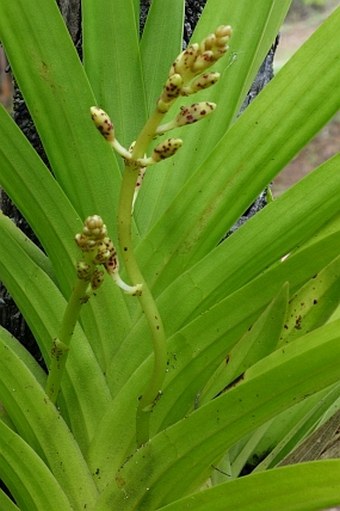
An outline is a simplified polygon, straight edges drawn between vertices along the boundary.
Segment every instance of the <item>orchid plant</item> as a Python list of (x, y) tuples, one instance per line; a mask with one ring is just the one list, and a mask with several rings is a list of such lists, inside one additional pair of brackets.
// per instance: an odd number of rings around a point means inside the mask
[[(138, 37), (139, 0), (116, 0), (106, 3), (82, 0), (83, 62), (78, 55), (54, 0), (19, 1), (0, 3), (0, 38), (41, 139), (49, 164), (48, 169), (5, 110), (0, 108), (0, 183), (31, 226), (43, 248), (36, 246), (5, 214), (0, 215), (0, 278), (16, 302), (36, 338), (47, 368), (47, 373), (6, 329), (0, 328), (0, 476), (5, 486), (0, 491), (0, 508), (5, 511), (156, 511), (208, 510), (265, 511), (276, 508), (304, 511), (340, 504), (340, 460), (324, 460), (279, 467), (286, 457), (339, 408), (340, 342), (339, 295), (340, 259), (339, 156), (332, 157), (222, 241), (229, 229), (287, 163), (339, 109), (340, 48), (337, 41), (340, 19), (338, 7), (241, 116), (237, 114), (255, 75), (288, 11), (290, 0), (264, 1), (208, 0), (188, 48), (181, 50), (184, 0), (152, 0), (142, 38)], [(250, 475), (245, 475), (254, 459), (258, 460)]]

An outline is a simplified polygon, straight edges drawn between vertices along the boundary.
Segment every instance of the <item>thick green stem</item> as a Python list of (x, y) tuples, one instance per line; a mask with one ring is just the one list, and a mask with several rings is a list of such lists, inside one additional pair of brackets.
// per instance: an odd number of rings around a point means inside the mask
[[(141, 445), (149, 439), (149, 417), (153, 406), (160, 395), (166, 371), (167, 356), (165, 332), (157, 306), (148, 286), (144, 279), (134, 255), (131, 233), (131, 217), (132, 205), (139, 168), (128, 163), (125, 167), (122, 182), (118, 215), (118, 231), (121, 253), (124, 260), (126, 270), (133, 285), (142, 284), (142, 293), (138, 298), (148, 323), (151, 335), (154, 357), (153, 371), (149, 382), (139, 400), (136, 423), (137, 433), (137, 444)], [(145, 125), (136, 142), (132, 155), (133, 160), (143, 157), (149, 145), (164, 114), (156, 111)]]
[(68, 355), (71, 339), (77, 322), (81, 307), (86, 300), (86, 294), (89, 283), (86, 281), (78, 279), (65, 310), (58, 337), (53, 340), (51, 355), (51, 362), (46, 387), (46, 391), (52, 402), (56, 403), (59, 392), (64, 371)]

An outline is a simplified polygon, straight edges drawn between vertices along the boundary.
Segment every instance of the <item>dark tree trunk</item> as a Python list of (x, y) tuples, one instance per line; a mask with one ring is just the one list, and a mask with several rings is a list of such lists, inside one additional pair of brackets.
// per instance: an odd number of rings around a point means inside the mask
[[(0, 285), (0, 324), (7, 329), (26, 346), (37, 359), (42, 360), (30, 331), (11, 298), (4, 287)], [(42, 158), (48, 164), (39, 138), (20, 92), (15, 85), (13, 105), (13, 118)], [(81, 26), (81, 0), (58, 0), (58, 4), (69, 29), (71, 35), (80, 57), (82, 53)], [(249, 104), (272, 77), (273, 72), (272, 64), (277, 42), (276, 40), (265, 60), (249, 92), (242, 108), (243, 109)], [(187, 0), (186, 3), (183, 47), (187, 44), (207, 0)], [(13, 205), (4, 192), (0, 193), (0, 207), (6, 215), (12, 218), (17, 225), (32, 239), (34, 239), (33, 233), (18, 211)], [(233, 230), (243, 223), (265, 205), (265, 196), (264, 192), (242, 217)], [(141, 0), (141, 8), (140, 27), (142, 32), (151, 0)]]

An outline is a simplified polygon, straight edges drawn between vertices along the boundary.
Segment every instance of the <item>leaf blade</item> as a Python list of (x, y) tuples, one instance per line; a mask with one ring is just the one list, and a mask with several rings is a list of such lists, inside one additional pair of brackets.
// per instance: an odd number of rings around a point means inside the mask
[[(142, 265), (153, 270), (145, 276), (154, 283), (156, 273), (159, 278), (154, 291), (164, 290), (165, 286), (194, 262), (198, 261), (216, 246), (230, 228), (271, 180), (306, 142), (338, 111), (340, 104), (337, 86), (340, 70), (340, 51), (335, 42), (340, 16), (340, 9), (337, 9), (262, 92), (214, 148), (209, 156), (192, 175), (164, 214), (148, 234), (147, 240), (138, 247), (138, 253)], [(307, 124), (304, 119), (316, 108), (318, 113)], [(330, 54), (326, 62), (319, 50), (324, 46)], [(325, 97), (326, 101), (320, 106), (319, 97)], [(300, 128), (292, 138), (291, 133), (295, 132), (296, 125)], [(291, 104), (298, 104), (300, 108), (291, 108)], [(331, 44), (329, 37), (334, 37)]]
[[(111, 488), (103, 492), (99, 500), (106, 511), (108, 502), (118, 504), (128, 495), (141, 510), (164, 505), (199, 487), (209, 475), (209, 468), (223, 453), (230, 446), (243, 436), (304, 397), (338, 381), (340, 376), (338, 361), (340, 354), (339, 331), (339, 322), (335, 322), (305, 336), (299, 343), (290, 343), (284, 351), (279, 350), (249, 369), (243, 383), (204, 406), (155, 437), (132, 457), (119, 472), (119, 479), (127, 482), (122, 493), (113, 496)], [(137, 469), (139, 474), (138, 482), (133, 475)], [(152, 458), (152, 473), (147, 469)], [(167, 481), (165, 493), (164, 477)], [(147, 486), (151, 491), (144, 493)]]
[(180, 511), (184, 509), (191, 511), (204, 511), (208, 508), (212, 511), (223, 511), (229, 507), (235, 511), (265, 511), (276, 508), (279, 501), (281, 508), (287, 511), (318, 511), (322, 508), (333, 506), (339, 503), (340, 495), (336, 479), (340, 477), (340, 460), (327, 460), (292, 466), (281, 469), (270, 470), (260, 475), (244, 477), (192, 495), (164, 507), (157, 508), (161, 511)]

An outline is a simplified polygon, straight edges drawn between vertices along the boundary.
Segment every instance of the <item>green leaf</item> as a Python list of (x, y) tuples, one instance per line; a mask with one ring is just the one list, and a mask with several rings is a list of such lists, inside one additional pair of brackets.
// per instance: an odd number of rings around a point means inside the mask
[[(340, 231), (316, 240), (314, 244), (301, 250), (281, 263), (272, 267), (245, 286), (211, 307), (171, 336), (169, 331), (169, 345), (168, 343), (169, 363), (165, 386), (170, 385), (170, 391), (164, 393), (153, 414), (158, 430), (160, 418), (172, 408), (171, 417), (166, 420), (167, 425), (173, 421), (173, 413), (177, 419), (183, 415), (194, 402), (195, 395), (201, 392), (206, 380), (200, 375), (202, 367), (213, 363), (213, 371), (217, 368), (219, 363), (226, 357), (228, 351), (259, 315), (284, 283), (288, 280), (293, 292), (333, 259), (340, 251)], [(139, 324), (139, 328), (133, 329), (114, 357), (108, 373), (108, 380), (113, 396), (125, 384), (150, 353), (150, 347), (145, 344), (139, 346), (138, 351), (134, 348), (138, 339), (143, 338), (147, 333), (145, 325)], [(184, 410), (179, 406), (179, 399), (183, 390), (186, 394)], [(122, 368), (122, 373), (118, 376), (115, 370), (116, 365)], [(180, 378), (179, 382), (171, 382), (178, 372)], [(209, 345), (215, 347), (207, 356), (206, 350)], [(144, 381), (147, 372), (140, 374), (139, 381)], [(137, 375), (130, 383), (137, 387)], [(192, 361), (192, 371), (186, 365)], [(197, 357), (205, 361), (202, 366)]]
[[(49, 365), (52, 340), (57, 337), (60, 325), (66, 306), (66, 302), (54, 284), (42, 270), (37, 266), (11, 237), (5, 229), (0, 229), (0, 234), (2, 246), (6, 246), (6, 251), (2, 251), (0, 261), (0, 278), (12, 296), (14, 296), (17, 304), (37, 341), (45, 361)], [(85, 449), (90, 440), (95, 433), (98, 419), (104, 411), (106, 406), (110, 401), (110, 395), (102, 372), (85, 334), (78, 324), (73, 334), (70, 354), (66, 370), (65, 380), (62, 387), (66, 408), (69, 413), (72, 430), (80, 445)], [(2, 341), (7, 342), (7, 335)]]
[[(320, 422), (338, 399), (340, 390), (340, 384), (339, 383), (325, 391), (309, 397), (307, 399), (275, 418), (255, 450), (255, 456), (261, 452), (270, 452), (261, 462), (256, 465), (255, 472), (269, 469), (274, 467), (280, 463), (287, 455), (291, 456), (296, 448), (302, 441), (307, 442), (311, 432), (319, 430)], [(318, 442), (316, 444), (321, 450), (324, 446)], [(306, 460), (296, 458), (295, 462), (306, 461)], [(318, 456), (312, 459), (317, 459)]]
[[(241, 334), (247, 330), (264, 306), (279, 289), (282, 284), (290, 276), (293, 288), (307, 276), (314, 275), (317, 261), (322, 264), (320, 257), (328, 254), (328, 249), (333, 252), (329, 244), (327, 248), (321, 245), (315, 250), (297, 255), (289, 258), (279, 267), (269, 272), (204, 314), (179, 332), (168, 343), (168, 352), (169, 360), (167, 377), (164, 384), (162, 397), (153, 411), (151, 427), (154, 434), (179, 420), (192, 408), (199, 403), (199, 398), (207, 381), (227, 353), (228, 349), (236, 343)], [(150, 371), (152, 361), (150, 357), (147, 362), (135, 369), (131, 378), (125, 377), (126, 384), (113, 402), (112, 409), (108, 410), (98, 427), (96, 436), (91, 446), (91, 459), (94, 467), (101, 466), (100, 483), (105, 486), (105, 481), (113, 477), (115, 467), (119, 468), (134, 438), (135, 432), (134, 416), (135, 410), (134, 406), (127, 412), (126, 404), (132, 394), (138, 396), (143, 390), (143, 383)], [(114, 432), (121, 440), (119, 447), (107, 448), (108, 440)], [(125, 361), (127, 365), (130, 361), (127, 352)], [(116, 419), (122, 416), (126, 419), (122, 422)], [(338, 253), (338, 248), (334, 247), (334, 253)], [(293, 274), (297, 280), (292, 279)]]
[[(48, 465), (51, 471), (74, 507), (81, 509), (85, 504), (89, 506), (93, 505), (96, 499), (97, 492), (87, 466), (78, 445), (58, 411), (50, 401), (43, 389), (26, 366), (0, 337), (0, 392), (1, 400), (23, 441), (27, 442), (34, 450)], [(73, 474), (77, 474), (76, 479)]]
[(13, 502), (5, 493), (1, 488), (0, 491), (0, 507), (2, 510), (3, 511), (20, 511), (19, 509)]
[(180, 511), (184, 510), (193, 511), (224, 511), (229, 508), (235, 511), (265, 511), (277, 509), (279, 502), (279, 508), (288, 511), (316, 511), (338, 505), (340, 501), (340, 494), (338, 482), (340, 477), (340, 460), (327, 460), (298, 465), (272, 470), (259, 474), (244, 477), (186, 497), (159, 509), (159, 511)]
[[(76, 244), (72, 243), (75, 233), (81, 230), (82, 225), (78, 215), (63, 191), (23, 134), (16, 125), (4, 108), (0, 106), (0, 124), (1, 136), (0, 153), (1, 157), (0, 184), (24, 216), (41, 242), (49, 257), (61, 288), (65, 291), (70, 289), (74, 273), (74, 265), (72, 260), (77, 252)], [(10, 225), (3, 214), (1, 217), (2, 229), (9, 229)], [(11, 230), (14, 235), (15, 230), (12, 226)]]
[(290, 300), (285, 323), (285, 327), (282, 333), (281, 342), (283, 344), (292, 341), (319, 326), (323, 325), (338, 306), (340, 301), (340, 294), (339, 290), (340, 278), (340, 256), (331, 263), (319, 273), (310, 281), (305, 284)]
[[(118, 195), (120, 176), (118, 165), (111, 149), (95, 128), (90, 118), (90, 107), (96, 102), (83, 68), (55, 1), (51, 0), (38, 0), (33, 3), (22, 0), (15, 2), (6, 2), (0, 4), (0, 37), (2, 41), (13, 72), (21, 90), (41, 139), (50, 164), (55, 175), (76, 211), (84, 218), (90, 214), (99, 213), (104, 219), (111, 233), (115, 234), (116, 224), (115, 205), (118, 201)], [(21, 30), (15, 30), (18, 25)]]
[(235, 346), (232, 348), (219, 368), (208, 383), (200, 400), (201, 405), (229, 387), (239, 382), (242, 378), (245, 370), (272, 352), (277, 347), (286, 313), (288, 298), (288, 285), (286, 282), (282, 288), (255, 322), (246, 332)]
[(71, 505), (62, 488), (41, 458), (37, 454), (20, 436), (9, 428), (0, 420), (0, 474), (3, 481), (7, 486), (14, 497), (19, 507), (9, 500), (7, 496), (1, 491), (0, 494), (0, 505), (2, 511), (39, 511), (45, 510), (56, 511), (71, 511), (74, 509)]
[[(212, 251), (208, 255), (171, 283), (158, 300), (161, 313), (165, 310), (168, 318), (167, 329), (171, 331), (183, 322), (205, 310), (235, 289), (240, 287), (256, 276), (267, 267), (274, 264), (308, 238), (339, 211), (340, 176), (338, 170), (340, 154), (324, 164), (252, 218), (236, 232)], [(179, 300), (182, 307), (174, 312), (173, 308)], [(163, 288), (165, 282), (157, 282), (156, 289)], [(170, 273), (168, 268), (164, 275), (167, 282)], [(176, 256), (181, 260), (182, 253)], [(157, 272), (157, 265), (153, 270)], [(251, 251), (252, 257), (248, 257)]]
[(136, 23), (135, 0), (115, 0), (107, 3), (101, 3), (91, 0), (82, 1), (84, 62), (86, 73), (91, 83), (98, 104), (108, 112), (116, 128), (117, 137), (123, 145), (129, 146), (136, 137), (146, 120), (145, 96), (139, 44), (139, 24)]
[(11, 232), (11, 236), (20, 246), (34, 262), (36, 264), (54, 281), (56, 280), (53, 268), (51, 262), (44, 252), (22, 232), (10, 218), (5, 215), (0, 210), (0, 224), (1, 228), (5, 229)]
[(280, 288), (285, 281), (289, 281), (291, 287), (295, 289), (307, 278), (311, 278), (316, 268), (315, 264), (323, 264), (320, 256), (335, 254), (337, 250), (335, 246), (331, 249), (332, 241), (328, 239), (329, 245), (317, 244), (311, 252), (303, 251), (288, 259), (280, 265), (269, 270), (247, 285), (220, 302), (183, 328), (170, 339), (168, 345), (169, 361), (168, 372), (164, 386), (164, 394), (154, 410), (152, 421), (154, 431), (159, 431), (178, 420), (194, 406), (200, 403), (200, 396), (204, 394), (207, 382), (219, 365), (225, 361), (229, 351), (235, 344), (241, 335), (248, 330), (274, 295), (279, 292)]
[(38, 363), (22, 344), (14, 337), (4, 328), (0, 325), (0, 337), (3, 341), (21, 360), (31, 372), (32, 374), (42, 387), (46, 382), (46, 374), (43, 370)]
[[(255, 278), (268, 267), (278, 264), (281, 258), (296, 248), (308, 239), (339, 212), (340, 176), (338, 170), (340, 156), (336, 156), (316, 170), (251, 219), (236, 232), (217, 247), (205, 258), (170, 284), (158, 299), (158, 305), (162, 316), (166, 317), (165, 328), (169, 337), (191, 320)], [(149, 352), (149, 347), (137, 351), (133, 349), (137, 339), (144, 338), (146, 334), (144, 318), (141, 318), (130, 331), (129, 335), (121, 346), (116, 356), (122, 356), (126, 365), (124, 374), (130, 374), (145, 358)], [(143, 268), (153, 268), (153, 260), (143, 266)], [(157, 250), (153, 247), (153, 256), (157, 258)], [(332, 260), (336, 254), (334, 254), (328, 261)], [(181, 307), (176, 306), (181, 302)]]
[(156, 105), (156, 101), (160, 94), (163, 86), (167, 78), (170, 66), (182, 49), (184, 7), (185, 2), (182, 0), (153, 0), (150, 7), (148, 17), (145, 25), (141, 42), (141, 54), (143, 66), (144, 80), (146, 87), (148, 114), (152, 113)]
[(240, 384), (152, 438), (150, 442), (136, 452), (121, 469), (117, 476), (123, 490), (117, 495), (115, 489), (107, 488), (99, 499), (104, 511), (111, 509), (115, 505), (119, 508), (128, 497), (131, 505), (137, 506), (141, 511), (159, 507), (166, 504), (199, 487), (209, 475), (210, 465), (217, 461), (227, 449), (246, 434), (263, 424), (271, 418), (309, 395), (322, 389), (338, 381), (340, 376), (340, 367), (338, 363), (340, 352), (339, 332), (340, 322), (333, 322), (301, 338), (299, 342), (290, 344), (267, 357), (253, 366), (246, 372), (244, 382)]
[[(142, 189), (136, 211), (140, 216), (137, 221), (141, 231), (147, 230), (161, 218), (186, 181), (196, 174), (196, 170), (207, 157), (217, 142), (227, 130), (237, 113), (267, 52), (278, 34), (291, 0), (264, 1), (255, 3), (251, 0), (222, 2), (218, 0), (208, 1), (192, 38), (192, 42), (199, 42), (215, 29), (222, 24), (231, 25), (233, 29), (229, 53), (212, 68), (222, 73), (220, 81), (215, 86), (195, 95), (191, 102), (205, 100), (216, 102), (218, 106), (213, 116), (195, 125), (175, 131), (173, 136), (183, 137), (184, 146), (174, 159), (164, 163), (150, 179), (146, 179)], [(190, 98), (186, 98), (176, 104), (170, 113), (172, 118), (182, 104), (190, 104)], [(216, 171), (206, 165), (199, 170), (209, 176)], [(228, 161), (229, 167), (230, 149), (225, 154), (224, 161)], [(187, 208), (191, 208), (193, 203), (191, 199), (187, 204)], [(246, 139), (248, 145), (250, 136), (248, 132)], [(244, 152), (244, 138), (243, 140), (241, 152)], [(195, 196), (194, 203), (200, 197)]]
[[(212, 150), (209, 156), (198, 167), (191, 162), (190, 167), (195, 169), (189, 179), (173, 201), (148, 234), (147, 239), (138, 246), (138, 255), (141, 266), (149, 269), (145, 277), (151, 282), (155, 282), (155, 293), (159, 293), (182, 272), (203, 258), (224, 236), (229, 229), (270, 181), (289, 161), (321, 128), (339, 110), (340, 102), (337, 86), (340, 69), (340, 47), (336, 44), (340, 14), (339, 7), (314, 34), (262, 92)], [(328, 53), (326, 60), (322, 48)], [(193, 162), (196, 156), (190, 152)], [(316, 115), (310, 116), (312, 110)], [(177, 165), (176, 158), (172, 164)], [(325, 100), (320, 102), (320, 96)]]

